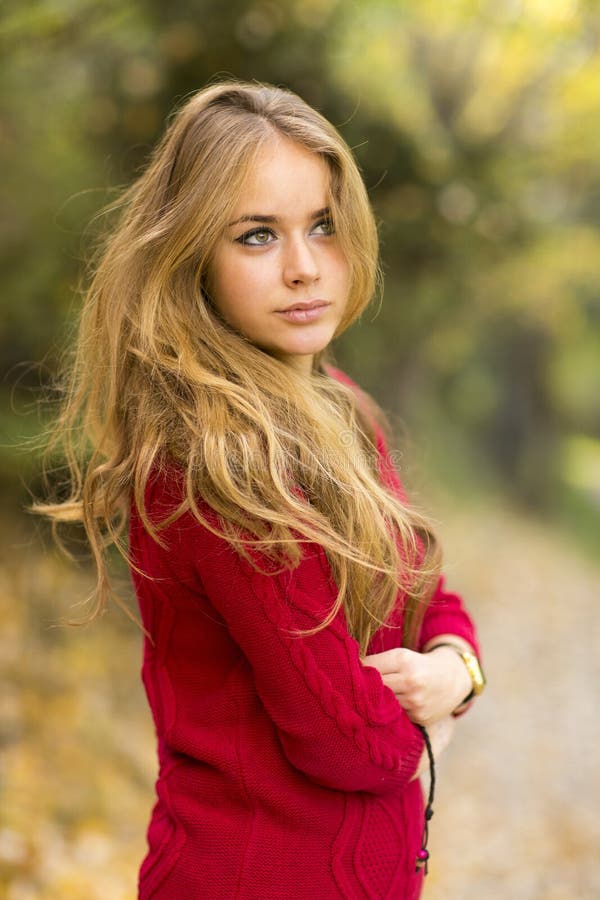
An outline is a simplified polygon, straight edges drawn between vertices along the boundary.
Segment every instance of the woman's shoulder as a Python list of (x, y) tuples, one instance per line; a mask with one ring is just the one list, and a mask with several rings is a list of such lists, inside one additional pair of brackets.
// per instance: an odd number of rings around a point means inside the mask
[(327, 365), (323, 368), (329, 376), (351, 388), (357, 398), (357, 406), (362, 414), (363, 421), (369, 425), (372, 430), (373, 442), (377, 450), (379, 459), (378, 466), (382, 480), (403, 502), (407, 502), (405, 489), (396, 466), (398, 454), (389, 448), (395, 446), (395, 441), (392, 429), (385, 413), (369, 393), (365, 391), (345, 372), (331, 365)]
[(355, 397), (360, 411), (370, 419), (377, 416), (374, 415), (377, 405), (373, 399), (366, 391), (362, 389), (358, 383), (342, 370), (329, 364), (323, 366), (324, 372), (332, 379), (350, 388)]
[(387, 449), (388, 442), (393, 440), (391, 429), (386, 415), (372, 396), (344, 371), (327, 363), (322, 367), (328, 376), (350, 388), (355, 396), (358, 408), (363, 418), (369, 425), (380, 451)]
[(349, 386), (356, 391), (361, 391), (359, 385), (344, 371), (330, 364), (323, 364), (323, 371), (331, 378)]

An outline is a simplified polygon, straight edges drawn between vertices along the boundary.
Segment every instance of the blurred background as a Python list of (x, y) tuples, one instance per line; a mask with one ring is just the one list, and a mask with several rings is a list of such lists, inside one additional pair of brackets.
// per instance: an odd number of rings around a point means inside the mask
[(464, 594), (479, 626), (490, 688), (458, 728), (456, 739), (441, 762), (425, 900), (574, 900), (600, 897), (600, 708), (600, 628), (597, 614), (600, 580), (600, 4), (595, 0), (317, 0), (4, 0), (0, 17), (0, 208), (2, 311), (0, 322), (0, 678), (0, 894), (11, 900), (69, 898), (119, 900), (134, 897), (156, 773), (153, 727), (140, 682), (141, 632), (116, 606), (91, 626), (76, 629), (59, 625), (85, 601), (94, 580), (88, 562), (67, 563), (54, 550), (47, 528), (24, 512), (31, 493), (40, 492), (39, 455), (29, 444), (41, 432), (40, 389), (51, 380), (76, 318), (84, 264), (98, 227), (90, 220), (140, 170), (174, 105), (213, 78), (227, 75), (282, 84), (298, 92), (333, 122), (356, 152), (380, 226), (386, 293), (336, 345), (337, 361), (391, 413), (412, 497), (432, 514), (444, 544), (449, 586)]

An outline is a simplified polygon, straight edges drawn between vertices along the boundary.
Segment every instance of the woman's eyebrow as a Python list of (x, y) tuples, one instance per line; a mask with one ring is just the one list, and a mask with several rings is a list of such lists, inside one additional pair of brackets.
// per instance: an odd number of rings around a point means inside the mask
[[(247, 214), (230, 223), (228, 227), (232, 227), (240, 223), (245, 222), (276, 223), (279, 221), (278, 216), (254, 213), (256, 214)], [(312, 220), (325, 216), (330, 215), (330, 207), (325, 207), (312, 213), (309, 218)]]

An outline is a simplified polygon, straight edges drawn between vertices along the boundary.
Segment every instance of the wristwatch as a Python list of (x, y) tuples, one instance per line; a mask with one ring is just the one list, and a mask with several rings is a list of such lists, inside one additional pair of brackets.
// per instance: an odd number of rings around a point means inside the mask
[(455, 650), (462, 659), (471, 679), (472, 686), (472, 690), (456, 709), (461, 710), (464, 705), (482, 693), (486, 685), (486, 679), (478, 659), (474, 653), (457, 644), (446, 642), (434, 644), (431, 650), (446, 646)]

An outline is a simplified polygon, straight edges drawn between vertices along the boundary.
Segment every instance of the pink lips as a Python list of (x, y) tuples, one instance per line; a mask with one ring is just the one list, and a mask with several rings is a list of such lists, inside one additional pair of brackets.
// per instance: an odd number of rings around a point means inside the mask
[(307, 303), (298, 302), (283, 310), (278, 310), (277, 313), (285, 318), (289, 321), (301, 323), (306, 322), (310, 322), (318, 318), (324, 309), (330, 304), (322, 300), (315, 300)]

